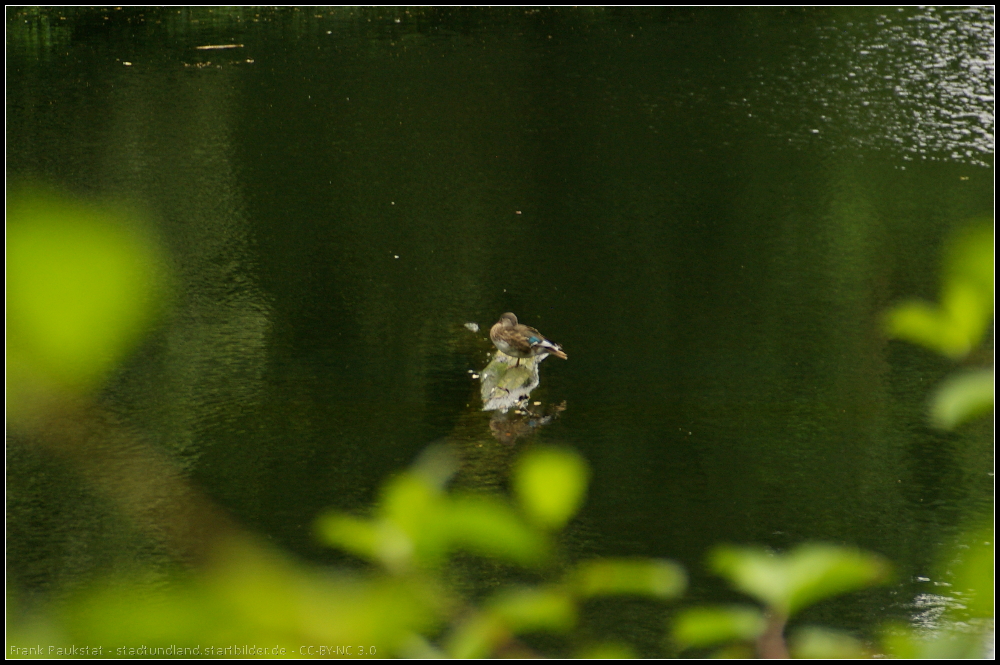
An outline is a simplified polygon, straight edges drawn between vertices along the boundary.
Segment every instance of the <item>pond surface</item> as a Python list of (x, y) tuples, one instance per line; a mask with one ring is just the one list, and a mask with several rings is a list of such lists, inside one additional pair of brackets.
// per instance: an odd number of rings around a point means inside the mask
[[(570, 556), (637, 555), (675, 558), (693, 574), (689, 600), (736, 598), (704, 570), (705, 555), (715, 543), (756, 543), (782, 548), (813, 540), (850, 544), (883, 554), (898, 566), (894, 585), (819, 606), (803, 618), (863, 632), (887, 618), (914, 618), (916, 595), (934, 592), (936, 553), (970, 515), (992, 510), (992, 424), (942, 434), (926, 426), (925, 399), (954, 365), (922, 349), (884, 339), (881, 313), (904, 297), (936, 298), (941, 249), (950, 232), (993, 206), (993, 9), (830, 9), (482, 10), (208, 10), (8, 10), (8, 178), (128, 203), (144, 211), (162, 239), (178, 289), (173, 311), (101, 392), (102, 404), (132, 436), (160, 449), (238, 522), (311, 562), (344, 562), (315, 541), (312, 525), (323, 509), (359, 510), (371, 504), (382, 481), (442, 438), (489, 441), (500, 460), (509, 457), (479, 410), (477, 372), (489, 361), (488, 328), (507, 310), (563, 346), (569, 358), (544, 361), (534, 399), (566, 406), (557, 419), (514, 447), (549, 441), (575, 447), (593, 467), (589, 500), (566, 536)], [(98, 571), (155, 558), (106, 503), (22, 435), (9, 441), (8, 564), (12, 582), (27, 594), (59, 593)], [(608, 614), (605, 628), (655, 654), (653, 619), (642, 608)]]

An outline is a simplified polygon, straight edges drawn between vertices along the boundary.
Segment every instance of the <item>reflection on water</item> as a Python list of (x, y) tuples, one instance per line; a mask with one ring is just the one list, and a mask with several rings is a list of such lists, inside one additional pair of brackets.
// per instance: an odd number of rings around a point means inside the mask
[[(992, 39), (994, 26), (993, 9), (921, 7), (835, 13), (804, 30), (791, 31), (781, 42), (787, 56), (783, 62), (761, 62), (744, 92), (746, 97), (732, 102), (752, 117), (757, 118), (779, 137), (794, 143), (821, 143), (835, 150), (891, 150), (901, 152), (905, 161), (930, 159), (991, 166), (994, 149), (993, 82), (995, 66)], [(825, 46), (817, 50), (807, 43), (818, 40)], [(759, 12), (756, 19), (763, 21), (767, 12)]]
[(512, 446), (518, 440), (534, 434), (536, 430), (553, 422), (566, 408), (566, 400), (557, 405), (550, 405), (545, 410), (535, 411), (542, 406), (541, 402), (535, 402), (531, 406), (516, 410), (511, 414), (504, 413), (495, 415), (490, 421), (490, 428), (494, 436), (502, 443)]
[[(513, 451), (536, 440), (558, 440), (577, 448), (595, 469), (589, 498), (566, 536), (575, 553), (668, 556), (686, 563), (695, 598), (727, 597), (704, 571), (703, 553), (721, 540), (787, 547), (811, 538), (848, 542), (890, 557), (903, 570), (892, 597), (875, 592), (803, 617), (860, 629), (921, 588), (908, 580), (928, 567), (934, 548), (968, 512), (992, 507), (991, 438), (987, 425), (942, 435), (924, 426), (926, 390), (953, 369), (941, 359), (882, 337), (880, 313), (902, 296), (933, 296), (938, 248), (951, 227), (992, 206), (992, 43), (992, 10), (336, 10), (73, 9), (63, 21), (44, 10), (20, 10), (9, 15), (8, 162), (11, 173), (131, 201), (154, 214), (178, 283), (174, 312), (110, 378), (99, 405), (135, 445), (154, 452), (239, 524), (308, 559), (329, 562), (311, 530), (318, 513), (370, 505), (383, 478), (407, 466), (429, 441), (464, 441), (461, 481), (471, 487), (502, 487)], [(54, 454), (10, 433), (10, 579), (29, 590), (66, 588), (104, 568), (168, 560)], [(461, 322), (486, 321), (511, 308), (573, 350), (573, 362), (548, 364), (526, 414), (490, 421), (471, 376), (489, 364), (492, 347)], [(609, 613), (645, 654), (660, 653), (647, 612), (627, 609)], [(244, 48), (206, 52), (197, 46), (231, 43)]]

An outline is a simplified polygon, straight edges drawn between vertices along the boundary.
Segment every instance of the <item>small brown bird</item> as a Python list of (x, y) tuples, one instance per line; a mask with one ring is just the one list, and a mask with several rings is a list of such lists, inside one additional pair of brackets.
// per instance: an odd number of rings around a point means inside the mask
[(505, 354), (519, 359), (524, 358), (544, 356), (550, 354), (566, 360), (567, 356), (563, 351), (561, 346), (548, 340), (535, 329), (519, 323), (514, 313), (507, 312), (502, 315), (497, 323), (493, 325), (490, 331), (490, 339), (498, 349)]

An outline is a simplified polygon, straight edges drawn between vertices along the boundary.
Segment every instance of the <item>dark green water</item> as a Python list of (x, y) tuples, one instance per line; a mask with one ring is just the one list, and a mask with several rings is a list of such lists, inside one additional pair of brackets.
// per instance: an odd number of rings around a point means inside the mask
[[(925, 396), (953, 365), (918, 348), (883, 339), (880, 315), (903, 296), (935, 298), (941, 245), (951, 231), (993, 207), (993, 14), (991, 9), (628, 10), (78, 10), (7, 10), (7, 180), (47, 183), (72, 193), (124, 200), (146, 211), (164, 241), (178, 286), (176, 308), (102, 392), (102, 402), (134, 436), (163, 450), (239, 522), (310, 561), (340, 561), (313, 541), (311, 524), (324, 508), (358, 509), (370, 504), (383, 478), (407, 466), (428, 444), (449, 436), (478, 393), (468, 371), (485, 366), (487, 345), (461, 325), (489, 326), (508, 309), (565, 347), (570, 360), (543, 363), (540, 399), (568, 404), (561, 418), (535, 437), (577, 448), (594, 468), (588, 503), (567, 537), (572, 556), (632, 554), (676, 558), (693, 573), (692, 599), (730, 597), (703, 569), (704, 554), (717, 542), (758, 543), (784, 548), (810, 539), (852, 544), (886, 555), (899, 567), (894, 586), (820, 606), (806, 618), (864, 631), (887, 617), (912, 617), (938, 549), (970, 514), (992, 510), (992, 424), (943, 434), (925, 426)], [(158, 557), (62, 463), (31, 447), (29, 435), (9, 441), (8, 567), (13, 585), (27, 593), (59, 593), (98, 571)], [(641, 609), (603, 622), (650, 644)], [(239, 49), (197, 50), (208, 44), (242, 44)]]

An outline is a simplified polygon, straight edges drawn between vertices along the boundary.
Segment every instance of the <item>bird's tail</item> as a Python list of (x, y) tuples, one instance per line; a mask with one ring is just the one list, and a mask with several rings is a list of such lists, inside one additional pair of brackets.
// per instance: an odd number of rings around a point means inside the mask
[(535, 346), (540, 347), (546, 352), (562, 359), (567, 359), (567, 356), (560, 346), (547, 340), (543, 340)]

